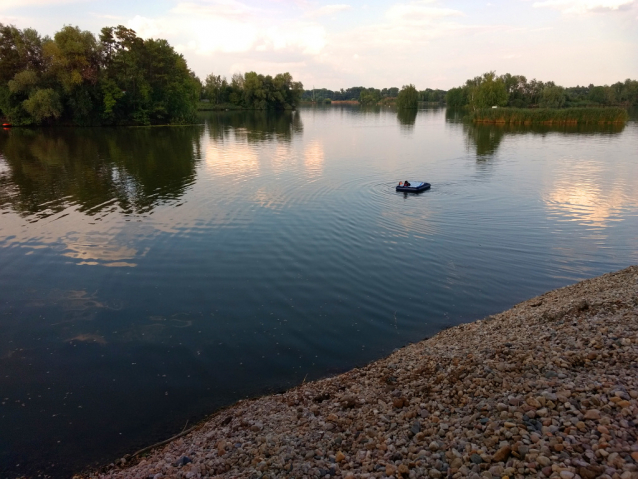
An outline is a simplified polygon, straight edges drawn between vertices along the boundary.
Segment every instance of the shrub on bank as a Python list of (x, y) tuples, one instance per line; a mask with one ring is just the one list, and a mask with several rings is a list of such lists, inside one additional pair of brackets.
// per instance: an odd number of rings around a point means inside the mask
[(518, 124), (567, 124), (622, 123), (628, 119), (628, 114), (625, 109), (617, 107), (609, 108), (579, 108), (557, 109), (546, 108), (538, 109), (500, 108), (481, 109), (470, 114), (470, 119), (474, 122), (487, 123)]

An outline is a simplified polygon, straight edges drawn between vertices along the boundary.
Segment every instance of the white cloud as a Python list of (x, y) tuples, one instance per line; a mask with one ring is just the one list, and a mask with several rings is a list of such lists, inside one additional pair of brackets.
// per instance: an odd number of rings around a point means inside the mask
[(336, 13), (353, 9), (350, 5), (344, 4), (334, 4), (332, 5), (326, 5), (318, 9), (306, 13), (306, 16), (311, 17), (317, 17), (329, 15), (332, 15)]
[(3, 0), (0, 3), (0, 10), (7, 10), (17, 8), (39, 6), (49, 6), (65, 4), (76, 3), (83, 3), (89, 0)]
[[(202, 77), (211, 72), (228, 76), (235, 72), (257, 71), (266, 75), (288, 71), (307, 86), (334, 88), (362, 85), (380, 87), (416, 83), (418, 88), (433, 87), (447, 88), (460, 84), (466, 79), (487, 70), (515, 73), (567, 83), (561, 76), (575, 78), (573, 82), (602, 82), (592, 75), (593, 64), (605, 60), (605, 79), (633, 77), (637, 69), (626, 60), (632, 57), (635, 34), (628, 34), (627, 16), (614, 15), (612, 19), (620, 26), (615, 31), (608, 27), (609, 34), (616, 34), (616, 55), (600, 58), (592, 52), (590, 62), (580, 62), (565, 69), (565, 58), (582, 58), (585, 51), (592, 51), (592, 41), (598, 42), (603, 32), (598, 30), (594, 40), (575, 40), (586, 24), (560, 26), (555, 17), (550, 22), (537, 11), (546, 7), (569, 13), (576, 12), (630, 10), (632, 24), (637, 0), (534, 0), (518, 3), (516, 18), (508, 18), (503, 11), (488, 15), (451, 8), (442, 0), (418, 1), (402, 0), (383, 6), (356, 7), (362, 14), (348, 24), (333, 22), (333, 15), (347, 12), (351, 7), (346, 4), (319, 5), (301, 0), (292, 6), (290, 2), (251, 3), (247, 0), (175, 0), (172, 10), (154, 17), (137, 16), (128, 22), (142, 37), (165, 38), (186, 56), (191, 67)], [(544, 48), (538, 48), (535, 40), (540, 30), (544, 32)], [(532, 22), (526, 20), (532, 9), (538, 12)], [(582, 22), (594, 21), (583, 17)], [(549, 45), (563, 45), (561, 49)]]
[(456, 16), (460, 16), (464, 15), (461, 11), (452, 9), (428, 6), (420, 2), (415, 2), (407, 4), (401, 4), (390, 7), (385, 16), (392, 22), (411, 23), (409, 24), (422, 23), (431, 23), (445, 17)]
[(547, 7), (557, 9), (564, 13), (571, 14), (579, 14), (600, 11), (613, 11), (628, 7), (635, 3), (635, 0), (544, 0), (546, 1), (536, 2), (532, 5), (537, 8)]
[(139, 36), (146, 38), (162, 37), (171, 40), (187, 36), (187, 40), (178, 42), (180, 52), (185, 52), (190, 50), (199, 55), (208, 55), (218, 53), (234, 53), (280, 51), (285, 50), (306, 55), (317, 55), (326, 44), (324, 27), (314, 22), (297, 20), (274, 20), (266, 13), (232, 0), (211, 2), (180, 2), (171, 12), (171, 16), (154, 19), (137, 16), (129, 22), (129, 27), (135, 30)]

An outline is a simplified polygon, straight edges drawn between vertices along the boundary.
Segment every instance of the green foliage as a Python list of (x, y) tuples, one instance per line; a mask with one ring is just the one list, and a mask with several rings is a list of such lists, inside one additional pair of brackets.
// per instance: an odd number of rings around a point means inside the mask
[(463, 87), (451, 88), (447, 93), (445, 99), (448, 107), (457, 108), (464, 107), (468, 105), (469, 101), (469, 90)]
[(443, 90), (426, 88), (424, 91), (419, 92), (419, 101), (427, 102), (432, 103), (443, 103), (445, 100), (447, 92)]
[(380, 101), (381, 97), (379, 90), (372, 88), (368, 88), (370, 89), (365, 89), (360, 92), (359, 100), (360, 104), (365, 105), (376, 105)]
[(539, 105), (542, 108), (559, 108), (563, 107), (566, 101), (565, 90), (563, 87), (557, 86), (551, 82), (551, 84), (547, 84), (542, 91), (540, 100)]
[(496, 76), (495, 72), (488, 72), (481, 77), (477, 77), (467, 86), (470, 88), (469, 93), (470, 107), (474, 110), (485, 108), (489, 108), (493, 106), (507, 106), (508, 95), (504, 80)]
[(25, 70), (16, 74), (13, 79), (8, 82), (8, 87), (10, 92), (14, 94), (24, 93), (28, 95), (31, 90), (37, 85), (38, 81), (37, 74), (32, 70)]
[(234, 74), (230, 82), (218, 75), (211, 74), (207, 76), (202, 91), (202, 95), (211, 105), (203, 108), (209, 110), (218, 105), (222, 106), (228, 104), (235, 107), (262, 110), (274, 110), (295, 109), (303, 91), (302, 83), (293, 81), (292, 76), (288, 73), (279, 74), (274, 77), (268, 75), (264, 76), (255, 72), (249, 72), (244, 75), (238, 73)]
[(46, 120), (60, 118), (62, 107), (58, 93), (52, 89), (48, 88), (49, 89), (36, 89), (23, 104), (24, 108), (38, 124)]
[(514, 108), (482, 109), (474, 112), (470, 118), (475, 122), (513, 124), (590, 124), (623, 123), (628, 119), (628, 112), (623, 108), (611, 107), (609, 108), (595, 108), (541, 109), (520, 109)]
[(418, 107), (419, 93), (416, 89), (414, 85), (410, 84), (411, 85), (404, 85), (398, 94), (397, 101), (397, 107), (399, 110), (408, 109), (417, 109)]
[(165, 40), (138, 38), (134, 31), (123, 26), (103, 28), (97, 40), (91, 33), (72, 26), (65, 26), (51, 38), (40, 39), (36, 31), (28, 29), (21, 31), (14, 27), (0, 25), (0, 108), (2, 116), (15, 125), (39, 124), (55, 120), (72, 125), (181, 123), (193, 121), (202, 86), (200, 81), (188, 67), (184, 58)]
[[(625, 106), (638, 105), (638, 81), (629, 79), (624, 82), (618, 82), (610, 86), (580, 86), (565, 88), (559, 87), (553, 82), (544, 82), (533, 79), (529, 81), (523, 75), (512, 75), (507, 73), (499, 77), (494, 76), (494, 71), (466, 81), (464, 86), (450, 89), (446, 97), (447, 106), (460, 107), (473, 106), (477, 108), (485, 108), (493, 106), (505, 106), (498, 102), (491, 105), (485, 103), (486, 97), (481, 95), (481, 90), (487, 87), (486, 82), (503, 83), (507, 96), (507, 107), (522, 108), (541, 106), (554, 108), (571, 107), (620, 105)], [(496, 100), (503, 98), (502, 90)]]

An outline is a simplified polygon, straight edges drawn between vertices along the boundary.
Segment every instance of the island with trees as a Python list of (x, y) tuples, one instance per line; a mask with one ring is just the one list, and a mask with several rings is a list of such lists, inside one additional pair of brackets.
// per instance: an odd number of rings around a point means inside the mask
[(534, 79), (528, 82), (525, 76), (507, 74), (498, 76), (493, 72), (489, 72), (466, 81), (465, 85), (449, 90), (446, 96), (447, 106), (452, 107), (468, 108), (471, 112), (469, 118), (475, 122), (498, 123), (520, 123), (524, 124), (541, 123), (550, 124), (609, 123), (624, 122), (628, 117), (625, 107), (638, 105), (638, 81), (628, 79), (624, 82), (618, 82), (610, 86), (597, 86), (564, 88), (552, 82), (543, 83)]
[(294, 81), (288, 72), (273, 77), (261, 75), (254, 72), (234, 75), (230, 82), (210, 74), (204, 85), (188, 67), (186, 60), (164, 39), (142, 39), (132, 30), (123, 26), (103, 28), (98, 38), (90, 32), (71, 26), (65, 26), (52, 37), (41, 37), (36, 30), (29, 28), (21, 30), (11, 25), (0, 24), (0, 119), (15, 126), (30, 126), (59, 124), (81, 126), (118, 125), (184, 124), (193, 122), (201, 97), (215, 104), (226, 102), (237, 108), (254, 109), (290, 109), (295, 107), (302, 93), (303, 85)]

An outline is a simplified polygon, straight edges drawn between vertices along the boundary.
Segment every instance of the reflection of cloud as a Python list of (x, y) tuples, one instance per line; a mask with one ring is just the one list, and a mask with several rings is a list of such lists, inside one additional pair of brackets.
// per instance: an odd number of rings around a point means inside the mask
[(65, 341), (69, 342), (73, 341), (88, 342), (93, 342), (97, 343), (101, 345), (105, 345), (107, 343), (104, 337), (99, 335), (93, 334), (80, 334), (76, 336)]
[(99, 265), (111, 267), (134, 267), (137, 265), (126, 260), (134, 259), (137, 255), (137, 250), (114, 242), (112, 238), (106, 237), (101, 233), (93, 233), (66, 239), (66, 250), (64, 256), (80, 260), (79, 265)]
[(254, 201), (262, 207), (273, 210), (280, 210), (284, 206), (287, 195), (285, 190), (281, 187), (277, 187), (263, 187), (256, 191), (254, 195)]
[(273, 173), (278, 174), (287, 170), (290, 169), (293, 164), (296, 164), (297, 157), (293, 152), (289, 143), (277, 143), (275, 151), (271, 159), (271, 166)]
[(116, 218), (110, 218), (94, 224), (78, 211), (69, 207), (52, 216), (46, 221), (30, 222), (28, 230), (24, 228), (24, 219), (14, 214), (4, 214), (0, 223), (0, 247), (18, 246), (28, 250), (27, 254), (32, 254), (34, 250), (49, 248), (60, 251), (63, 256), (75, 260), (77, 265), (86, 265), (114, 267), (136, 267), (135, 259), (145, 256), (148, 250), (140, 252), (130, 245), (131, 240), (125, 230), (125, 226)]
[[(620, 221), (622, 217), (622, 209), (628, 206), (638, 206), (638, 202), (630, 186), (621, 181), (607, 183), (601, 182), (606, 169), (602, 166), (593, 161), (583, 161), (573, 162), (569, 161), (564, 164), (563, 171), (556, 174), (556, 180), (545, 197), (545, 202), (549, 211), (565, 217), (584, 225), (599, 227), (606, 227), (610, 221)], [(604, 187), (609, 183), (611, 187)]]
[(237, 180), (257, 175), (259, 171), (259, 159), (257, 151), (244, 142), (240, 143), (231, 142), (226, 144), (219, 144), (210, 141), (204, 151), (204, 162), (206, 170), (214, 176), (230, 176)]
[(308, 176), (313, 177), (321, 175), (323, 170), (324, 162), (324, 151), (322, 143), (318, 140), (314, 140), (308, 144), (304, 151), (304, 164)]

